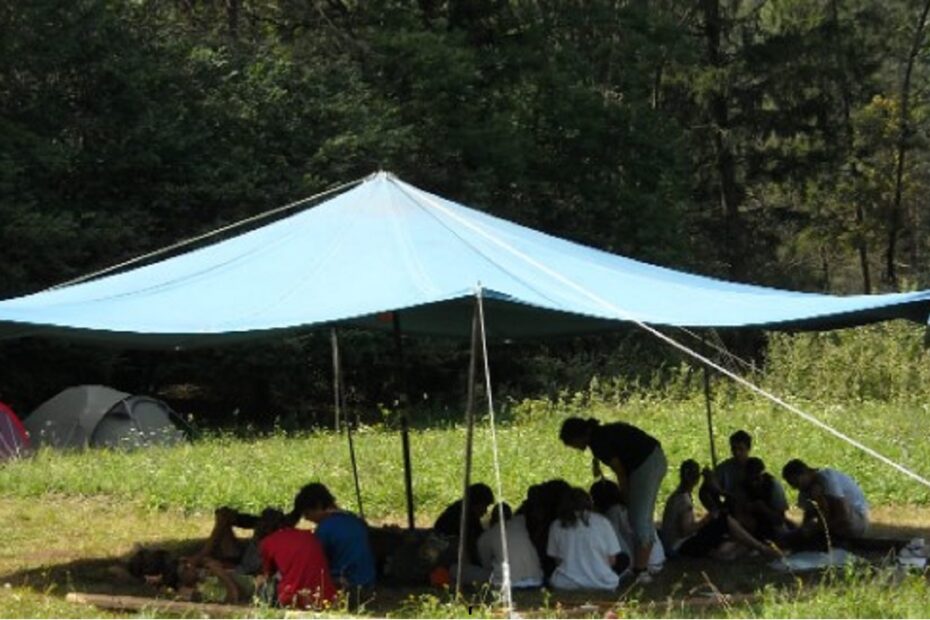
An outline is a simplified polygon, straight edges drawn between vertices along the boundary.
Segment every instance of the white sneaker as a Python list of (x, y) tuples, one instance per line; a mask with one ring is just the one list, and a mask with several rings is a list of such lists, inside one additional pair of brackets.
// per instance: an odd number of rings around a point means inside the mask
[(635, 576), (634, 583), (638, 585), (645, 585), (653, 583), (654, 580), (651, 574), (647, 571), (643, 571)]

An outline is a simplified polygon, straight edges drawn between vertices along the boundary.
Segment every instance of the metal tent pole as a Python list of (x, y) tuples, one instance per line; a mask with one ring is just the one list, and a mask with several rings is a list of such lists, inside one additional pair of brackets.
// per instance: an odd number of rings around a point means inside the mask
[(336, 329), (332, 327), (331, 332), (331, 343), (333, 370), (334, 415), (334, 430), (338, 433), (340, 429), (341, 405), (340, 366), (338, 339)]
[[(711, 394), (711, 382), (709, 368), (705, 363), (703, 366), (703, 380), (705, 401), (706, 415), (710, 449), (712, 468), (715, 469), (717, 465), (717, 458), (713, 422), (713, 416)], [(701, 341), (707, 355), (707, 344), (702, 336)]]
[(706, 413), (712, 468), (716, 468), (717, 464), (717, 458), (715, 444), (712, 409), (710, 380), (708, 367), (703, 367), (703, 377)]
[[(342, 383), (341, 360), (339, 353), (339, 348), (337, 331), (334, 327), (331, 331), (331, 340), (334, 369), (334, 395), (335, 414), (334, 414), (336, 430), (338, 433), (341, 414), (345, 409), (345, 396)], [(364, 520), (364, 514), (357, 463), (354, 445), (352, 424), (346, 417), (344, 424), (347, 436), (358, 510), (359, 516)]]
[(415, 516), (412, 486), (412, 471), (410, 451), (409, 432), (408, 422), (406, 416), (401, 416), (401, 432), (404, 469), (405, 494), (406, 498), (408, 529), (415, 530)]
[[(406, 413), (401, 413), (401, 432), (404, 473), (405, 494), (407, 511), (408, 529), (415, 529), (415, 513), (412, 482), (412, 467), (410, 454), (409, 427)], [(395, 373), (395, 384), (399, 386), (398, 400), (402, 406), (406, 407), (408, 400), (408, 385), (402, 338), (402, 333), (399, 312), (395, 311), (392, 314), (392, 324), (396, 358)]]
[(347, 434), (352, 468), (355, 487), (358, 510), (359, 517), (364, 520), (364, 512), (361, 494), (357, 462), (355, 453), (352, 426), (351, 422), (346, 421), (345, 425)]
[(471, 476), (473, 449), (474, 425), (474, 410), (476, 394), (476, 374), (479, 327), (479, 308), (476, 300), (472, 324), (470, 356), (465, 417), (466, 425), (465, 462), (463, 478), (463, 489), (456, 574), (456, 597), (461, 594), (465, 548), (467, 518), (469, 509), (469, 488), (471, 484)]

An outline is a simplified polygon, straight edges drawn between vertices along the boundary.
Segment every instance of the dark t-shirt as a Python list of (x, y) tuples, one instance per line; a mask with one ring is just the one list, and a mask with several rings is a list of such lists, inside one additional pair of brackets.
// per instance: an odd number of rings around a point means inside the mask
[[(433, 529), (437, 532), (452, 537), (459, 537), (460, 529), (462, 505), (462, 500), (458, 500), (446, 508), (436, 521)], [(466, 560), (477, 563), (478, 559), (477, 546), (477, 541), (484, 529), (479, 518), (470, 513), (467, 517), (465, 548), (468, 555)]]
[(593, 431), (589, 441), (589, 446), (593, 455), (599, 460), (608, 464), (613, 458), (618, 458), (628, 475), (640, 466), (660, 444), (657, 440), (637, 427), (621, 422), (600, 425)]
[(376, 576), (375, 562), (369, 541), (368, 528), (364, 521), (354, 514), (346, 512), (336, 512), (326, 517), (316, 528), (315, 534), (324, 547), (333, 577), (343, 580), (350, 586), (370, 586), (374, 584)]
[(715, 477), (720, 488), (725, 494), (735, 497), (741, 500), (745, 498), (746, 469), (746, 464), (738, 461), (734, 458), (728, 458), (718, 464), (714, 471)]

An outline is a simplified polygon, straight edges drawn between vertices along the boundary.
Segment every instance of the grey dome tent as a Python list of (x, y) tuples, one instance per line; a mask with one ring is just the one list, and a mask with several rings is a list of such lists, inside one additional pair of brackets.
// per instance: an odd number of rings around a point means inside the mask
[(135, 396), (103, 386), (95, 385), (85, 385), (68, 388), (39, 406), (24, 422), (35, 447), (44, 445), (63, 448), (107, 447), (133, 448), (150, 445), (169, 445), (185, 440), (185, 435), (175, 423), (177, 416), (164, 402), (144, 396)]

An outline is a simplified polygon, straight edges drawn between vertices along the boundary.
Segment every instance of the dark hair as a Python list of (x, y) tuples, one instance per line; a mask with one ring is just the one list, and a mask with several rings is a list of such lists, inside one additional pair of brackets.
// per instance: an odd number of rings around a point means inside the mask
[(754, 478), (765, 472), (766, 468), (762, 459), (755, 457), (750, 457), (747, 461), (745, 467), (747, 478)]
[(571, 485), (562, 479), (553, 479), (530, 487), (527, 496), (524, 506), (528, 521), (532, 521), (548, 532), (548, 527), (557, 516), (559, 507), (564, 496), (572, 490)]
[(554, 479), (530, 487), (523, 508), (530, 539), (545, 564), (547, 557), (546, 553), (550, 526), (557, 517), (557, 512), (561, 502), (562, 496), (570, 492), (571, 487), (564, 479)]
[(731, 447), (737, 444), (741, 444), (745, 445), (750, 449), (752, 445), (752, 438), (750, 434), (744, 430), (738, 430), (729, 436), (729, 442)]
[(160, 576), (162, 584), (172, 588), (177, 586), (179, 579), (177, 558), (164, 549), (154, 549), (138, 548), (130, 557), (127, 562), (127, 571), (136, 578), (142, 580), (147, 576)]
[(306, 485), (299, 491), (295, 497), (292, 515), (301, 515), (308, 510), (319, 509), (326, 509), (335, 507), (335, 498), (330, 492), (324, 484), (316, 482)]
[(700, 465), (694, 459), (687, 459), (682, 462), (679, 468), (679, 474), (682, 483), (689, 483), (696, 482), (700, 477)]
[(786, 480), (791, 480), (795, 479), (809, 469), (808, 465), (799, 459), (793, 459), (786, 463), (782, 470), (782, 477)]
[(596, 510), (601, 513), (605, 513), (613, 506), (622, 503), (622, 495), (619, 486), (611, 480), (602, 479), (595, 482), (590, 488), (589, 492)]
[(267, 536), (286, 526), (291, 525), (287, 516), (281, 511), (277, 509), (269, 507), (264, 509), (261, 513), (255, 527), (254, 532), (255, 539), (260, 541)]
[(489, 523), (492, 526), (500, 521), (500, 512), (503, 511), (504, 515), (504, 520), (507, 521), (511, 519), (513, 515), (512, 507), (504, 501), (492, 507), (490, 516)]
[(472, 485), (468, 489), (468, 493), (469, 503), (472, 507), (481, 505), (488, 506), (492, 505), (494, 502), (494, 496), (493, 492), (489, 486), (483, 483), (477, 483)]
[(566, 444), (576, 439), (583, 438), (589, 435), (589, 433), (599, 425), (599, 421), (593, 418), (584, 419), (575, 417), (570, 417), (564, 421), (561, 427), (559, 436), (561, 441)]
[(563, 496), (559, 506), (558, 515), (558, 519), (563, 527), (571, 527), (580, 521), (583, 525), (588, 526), (588, 521), (586, 513), (593, 510), (593, 503), (589, 494), (582, 488), (572, 487), (570, 491)]
[(571, 491), (572, 487), (568, 482), (563, 479), (559, 478), (546, 481), (538, 485), (541, 493), (550, 501), (556, 502), (561, 499), (561, 496)]

